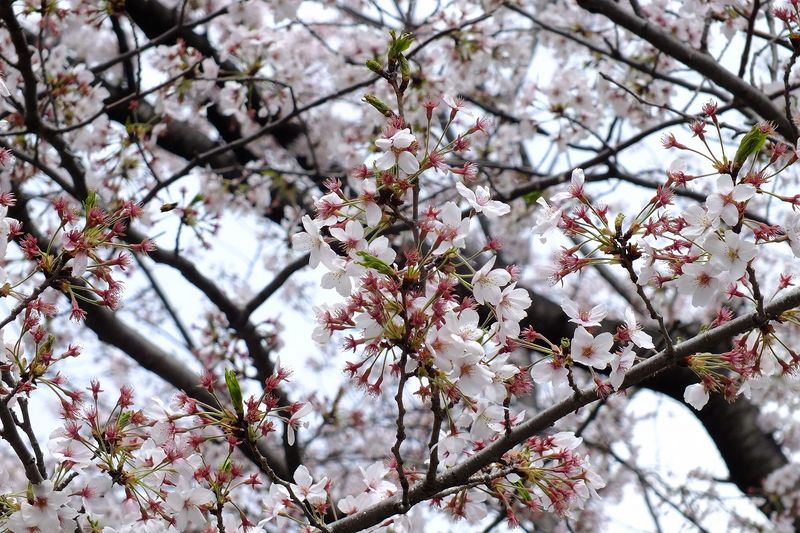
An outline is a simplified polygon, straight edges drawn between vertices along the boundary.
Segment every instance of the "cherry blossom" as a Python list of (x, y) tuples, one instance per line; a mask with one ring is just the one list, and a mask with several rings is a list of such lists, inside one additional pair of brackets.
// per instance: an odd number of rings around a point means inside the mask
[(197, 485), (184, 476), (180, 476), (174, 489), (167, 497), (166, 502), (170, 507), (173, 512), (172, 515), (175, 519), (175, 527), (180, 531), (186, 530), (188, 526), (198, 526), (205, 523), (199, 507), (212, 503), (215, 499), (214, 493), (208, 489)]
[(730, 281), (734, 281), (744, 276), (747, 265), (756, 257), (756, 248), (754, 244), (743, 239), (740, 234), (730, 230), (726, 230), (721, 240), (712, 234), (704, 243), (706, 250), (711, 253), (711, 263), (721, 272), (725, 274), (726, 278)]
[(612, 360), (611, 348), (613, 344), (613, 336), (609, 332), (602, 333), (595, 337), (586, 330), (583, 326), (579, 326), (576, 330), (571, 345), (571, 350), (570, 355), (574, 361), (585, 364), (598, 369), (604, 369)]
[(795, 257), (800, 257), (800, 213), (791, 210), (785, 217), (783, 225), (786, 237), (786, 238)]
[(413, 153), (406, 150), (416, 142), (415, 138), (408, 127), (398, 131), (388, 138), (379, 139), (374, 142), (377, 147), (385, 152), (381, 157), (376, 160), (375, 164), (378, 169), (383, 170), (389, 169), (396, 165), (402, 170), (408, 174), (413, 174), (419, 170), (419, 163)]
[(294, 479), (295, 483), (291, 485), (291, 490), (301, 498), (307, 501), (312, 505), (317, 504), (324, 503), (328, 497), (325, 489), (328, 479), (325, 477), (315, 484), (307, 468), (301, 465), (297, 469), (294, 474)]
[(709, 210), (699, 205), (695, 204), (690, 206), (683, 212), (682, 216), (689, 226), (683, 230), (682, 234), (687, 238), (691, 239), (695, 239), (704, 235), (711, 230), (717, 230), (720, 220), (718, 216), (712, 216)]
[[(746, 448), (724, 457), (736, 479), (738, 460), (757, 472), (742, 490), (754, 503), (723, 509), (709, 480), (685, 480), (705, 514), (691, 526), (791, 528), (798, 500), (792, 468), (780, 468), (785, 484), (769, 473), (796, 449), (795, 400), (785, 382), (800, 369), (796, 279), (785, 245), (800, 258), (795, 110), (791, 38), (800, 32), (792, 6), (735, 11), (718, 2), (651, 2), (629, 9), (616, 2), (584, 1), (534, 12), (523, 2), (445, 3), (413, 9), (412, 3), (322, 3), (310, 1), (188, 2), (178, 14), (170, 0), (125, 3), (111, 11), (65, 0), (52, 9), (0, 9), (0, 108), (0, 296), (5, 299), (0, 415), (7, 444), (0, 468), (0, 531), (224, 531), (425, 530), (435, 520), (506, 518), (509, 527), (572, 520), (590, 531), (607, 522), (597, 494), (606, 475), (618, 495), (635, 476), (616, 476), (621, 456), (628, 470), (638, 469), (636, 403), (625, 388), (695, 376), (683, 399), (698, 411), (715, 395), (745, 403), (725, 423), (748, 427), (755, 443), (780, 433), (783, 454), (761, 445), (770, 460), (751, 461)], [(674, 82), (680, 59), (705, 48), (715, 52)], [(663, 148), (681, 152), (668, 168), (651, 151), (654, 131), (663, 132)], [(713, 417), (730, 411), (720, 402), (700, 419), (722, 447)], [(695, 102), (696, 92), (736, 96), (735, 105)], [(715, 64), (741, 63), (740, 75), (712, 76)], [(658, 515), (670, 498), (643, 487)], [(304, 264), (291, 253), (306, 254), (315, 272), (297, 273)], [(561, 306), (573, 327), (548, 298), (569, 293)], [(35, 411), (39, 401), (53, 404), (53, 417)], [(165, 380), (138, 379), (143, 367)], [(486, 115), (468, 121), (466, 105)], [(612, 335), (606, 316), (623, 322)], [(92, 368), (89, 384), (74, 375)], [(544, 287), (542, 271), (560, 288)], [(314, 325), (299, 316), (314, 311)]]
[(557, 208), (548, 204), (544, 198), (540, 197), (535, 202), (541, 206), (537, 211), (537, 222), (532, 231), (534, 235), (538, 235), (542, 243), (546, 242), (548, 235), (554, 232), (557, 228), (562, 216), (562, 208)]
[(438, 244), (432, 252), (438, 255), (444, 253), (451, 247), (460, 248), (464, 246), (466, 237), (469, 231), (470, 219), (466, 218), (462, 219), (461, 212), (456, 204), (452, 202), (447, 202), (442, 206), (436, 230)]
[(511, 280), (511, 275), (504, 269), (493, 269), (495, 258), (493, 257), (474, 274), (472, 280), (474, 298), (479, 303), (486, 303), (494, 305), (499, 304), (502, 297), (502, 287), (508, 284)]
[(302, 224), (306, 231), (292, 235), (292, 245), (295, 250), (301, 252), (310, 252), (310, 257), (309, 264), (315, 268), (321, 263), (328, 265), (332, 264), (335, 257), (335, 253), (328, 244), (319, 232), (320, 226), (306, 214), (302, 219)]
[(572, 198), (580, 199), (584, 196), (585, 176), (583, 169), (577, 168), (572, 171), (570, 185), (567, 191), (560, 192), (552, 196), (551, 201), (558, 202)]
[(394, 494), (397, 489), (394, 484), (383, 478), (389, 473), (389, 469), (385, 467), (382, 463), (374, 463), (367, 468), (359, 467), (363, 477), (363, 482), (368, 492), (374, 492), (384, 496), (388, 496)]
[(491, 218), (502, 216), (509, 213), (511, 209), (509, 205), (503, 203), (495, 200), (491, 200), (491, 195), (488, 187), (478, 186), (473, 191), (465, 186), (460, 182), (456, 182), (456, 187), (460, 195), (465, 198), (473, 209), (478, 213), (482, 213)]
[(723, 222), (730, 226), (734, 226), (737, 222), (739, 217), (738, 205), (736, 204), (749, 200), (755, 193), (755, 187), (750, 184), (734, 184), (730, 176), (726, 175), (721, 175), (717, 180), (717, 193), (710, 195), (706, 202), (709, 217), (713, 219), (717, 219), (721, 218)]
[(349, 220), (345, 225), (344, 229), (337, 227), (330, 227), (330, 233), (332, 237), (341, 242), (347, 252), (353, 257), (356, 251), (366, 249), (367, 243), (364, 237), (364, 232), (363, 228), (359, 222), (354, 220)]
[(528, 292), (524, 289), (516, 287), (516, 282), (509, 285), (502, 290), (499, 300), (494, 308), (497, 319), (500, 324), (498, 332), (502, 341), (509, 336), (516, 337), (520, 334), (519, 322), (525, 317), (525, 311), (531, 306), (532, 302)]
[(696, 262), (682, 266), (682, 275), (677, 279), (676, 284), (679, 293), (692, 297), (692, 305), (696, 307), (707, 306), (718, 293), (722, 283), (719, 278), (720, 273), (716, 266), (709, 262), (702, 263)]
[(604, 304), (600, 304), (590, 307), (585, 304), (579, 304), (569, 299), (564, 298), (561, 303), (561, 307), (570, 319), (569, 321), (577, 324), (586, 328), (595, 326), (599, 326), (601, 322), (605, 317), (607, 313), (607, 309)]
[(625, 332), (630, 340), (637, 346), (644, 349), (653, 349), (654, 347), (651, 336), (644, 332), (641, 325), (637, 321), (634, 311), (630, 308), (626, 308), (625, 315)]
[(609, 376), (609, 381), (614, 389), (619, 390), (624, 380), (625, 375), (632, 366), (635, 360), (635, 354), (629, 344), (619, 353), (615, 353), (613, 358), (611, 361), (611, 372)]

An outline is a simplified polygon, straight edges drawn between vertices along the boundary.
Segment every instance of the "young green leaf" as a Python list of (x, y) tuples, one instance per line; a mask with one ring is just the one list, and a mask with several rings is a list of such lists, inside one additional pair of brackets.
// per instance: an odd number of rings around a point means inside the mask
[(368, 268), (376, 270), (381, 273), (390, 276), (394, 275), (393, 269), (388, 265), (377, 257), (373, 256), (366, 252), (362, 251), (355, 252), (362, 260), (358, 264)]
[(737, 167), (740, 168), (748, 157), (759, 152), (765, 143), (768, 137), (767, 133), (762, 132), (759, 125), (754, 125), (748, 133), (743, 136), (734, 158), (734, 162)]
[(241, 389), (235, 373), (232, 369), (225, 369), (225, 381), (235, 410), (238, 415), (243, 415), (243, 399)]

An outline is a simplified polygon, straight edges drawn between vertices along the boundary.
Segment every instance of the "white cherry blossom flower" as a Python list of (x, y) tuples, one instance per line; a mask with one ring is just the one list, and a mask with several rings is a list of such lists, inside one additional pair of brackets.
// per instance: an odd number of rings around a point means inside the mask
[(315, 483), (308, 470), (305, 466), (301, 465), (295, 470), (294, 479), (295, 483), (291, 485), (292, 492), (301, 499), (308, 501), (311, 505), (324, 503), (327, 499), (327, 495), (325, 488), (328, 481), (328, 477), (323, 477), (319, 482)]
[(377, 502), (378, 500), (375, 493), (369, 492), (370, 493), (365, 492), (354, 496), (353, 495), (349, 495), (339, 500), (337, 506), (341, 512), (348, 516), (356, 513)]
[(460, 195), (465, 198), (472, 208), (478, 213), (484, 213), (487, 217), (492, 218), (502, 216), (509, 213), (511, 209), (509, 205), (502, 202), (491, 199), (491, 194), (489, 188), (484, 186), (479, 186), (473, 191), (460, 182), (456, 182), (456, 187)]
[(360, 205), (364, 210), (366, 223), (368, 227), (374, 227), (379, 224), (382, 218), (382, 211), (375, 201), (375, 197), (377, 194), (377, 181), (373, 178), (367, 178), (361, 181), (359, 200), (360, 200)]
[(750, 184), (739, 184), (734, 186), (731, 176), (727, 175), (721, 175), (717, 181), (717, 193), (710, 195), (706, 201), (709, 216), (720, 219), (730, 226), (734, 226), (738, 221), (739, 215), (737, 203), (743, 202), (750, 199), (755, 193), (755, 187)]
[(460, 208), (453, 202), (447, 202), (442, 207), (439, 214), (439, 222), (436, 229), (437, 240), (439, 244), (433, 251), (433, 255), (439, 255), (445, 252), (452, 247), (457, 248), (462, 248), (465, 244), (466, 237), (469, 231), (470, 219), (465, 217), (462, 221)]
[(359, 466), (362, 476), (362, 480), (368, 492), (374, 492), (384, 496), (388, 496), (394, 494), (398, 488), (391, 482), (383, 478), (389, 473), (389, 469), (381, 462), (375, 462), (365, 469)]
[(384, 236), (376, 237), (372, 242), (370, 242), (367, 249), (368, 253), (382, 261), (388, 265), (392, 265), (396, 257), (396, 252), (390, 245), (388, 238)]
[[(341, 197), (335, 193), (328, 193), (314, 201), (314, 205), (318, 215), (316, 219), (317, 223), (322, 226), (330, 226), (337, 223), (345, 217), (342, 211), (344, 204)], [(326, 216), (323, 218), (321, 214), (324, 212)]]
[(580, 446), (583, 441), (583, 437), (578, 437), (572, 432), (567, 431), (563, 432), (559, 432), (552, 435), (554, 443), (560, 448), (568, 450), (573, 450)]
[(793, 253), (796, 258), (800, 258), (800, 213), (794, 211), (790, 211), (785, 218), (783, 226), (786, 237)]
[(637, 285), (644, 286), (659, 275), (659, 273), (656, 267), (656, 251), (651, 245), (646, 242), (641, 243), (642, 249), (641, 258), (635, 262), (638, 264)]
[(536, 224), (532, 229), (534, 235), (538, 235), (541, 242), (546, 242), (548, 235), (553, 232), (557, 228), (562, 216), (563, 209), (549, 205), (544, 198), (539, 197), (536, 202), (542, 207), (536, 210)]
[(367, 247), (367, 242), (364, 238), (364, 230), (362, 225), (357, 220), (350, 220), (346, 223), (344, 228), (336, 227), (330, 228), (330, 233), (333, 238), (342, 243), (347, 251), (353, 256), (356, 251), (363, 250)]
[(93, 455), (92, 451), (80, 442), (71, 438), (60, 436), (61, 432), (57, 429), (51, 435), (47, 445), (54, 459), (63, 464), (75, 472), (79, 472), (90, 465)]
[(719, 278), (719, 272), (713, 264), (709, 263), (700, 263), (696, 262), (687, 264), (682, 267), (682, 274), (675, 283), (679, 293), (688, 296), (692, 296), (692, 305), (696, 307), (702, 307), (708, 305), (718, 293), (721, 286), (721, 282)]
[(478, 303), (495, 305), (499, 303), (501, 298), (501, 287), (507, 285), (511, 280), (511, 275), (506, 269), (492, 269), (496, 260), (496, 256), (490, 259), (482, 268), (475, 272), (472, 279), (473, 291), (473, 296)]
[(445, 316), (445, 323), (438, 331), (431, 329), (429, 333), (429, 346), (433, 352), (436, 365), (447, 372), (455, 371), (465, 361), (473, 363), (477, 362), (485, 353), (483, 347), (478, 341), (484, 333), (479, 327), (479, 314), (473, 309), (466, 309), (457, 314), (453, 311), (449, 311)]
[(414, 155), (406, 149), (416, 142), (415, 136), (406, 128), (398, 131), (389, 138), (384, 138), (378, 139), (375, 143), (377, 147), (385, 152), (375, 162), (375, 166), (380, 170), (388, 170), (397, 164), (406, 174), (413, 174), (419, 170), (419, 163)]
[(88, 264), (88, 256), (85, 252), (81, 252), (74, 257), (71, 261), (72, 271), (72, 276), (77, 277), (75, 278), (81, 277), (85, 274)]
[(69, 487), (71, 496), (80, 498), (80, 504), (78, 508), (82, 507), (89, 513), (95, 515), (99, 515), (107, 512), (111, 508), (113, 498), (110, 493), (112, 486), (112, 480), (107, 474), (98, 472), (86, 479), (82, 479)]
[(584, 196), (585, 175), (583, 170), (579, 168), (572, 171), (570, 185), (567, 191), (563, 191), (552, 196), (550, 201), (557, 202), (572, 198), (578, 198)]
[(607, 332), (602, 333), (596, 337), (592, 336), (584, 327), (580, 326), (576, 330), (571, 345), (571, 356), (574, 361), (599, 369), (605, 368), (612, 359), (611, 348), (614, 342), (612, 334)]
[(618, 391), (622, 384), (626, 373), (632, 366), (635, 359), (635, 355), (630, 345), (626, 345), (621, 353), (614, 354), (614, 357), (611, 361), (611, 372), (609, 376), (609, 381), (614, 389)]
[(365, 268), (354, 261), (348, 261), (337, 257), (333, 261), (329, 271), (322, 276), (320, 284), (323, 289), (335, 289), (339, 295), (346, 297), (351, 295), (352, 289), (352, 278), (358, 277), (365, 272)]
[(458, 503), (457, 506), (460, 510), (460, 514), (469, 524), (474, 524), (483, 519), (486, 515), (488, 511), (487, 507), (484, 503), (487, 498), (486, 492), (475, 490), (457, 494), (445, 499), (445, 508), (447, 508), (448, 502), (453, 501), (457, 499)]
[(320, 233), (320, 226), (308, 215), (302, 216), (302, 223), (306, 231), (298, 233), (292, 236), (292, 246), (295, 251), (310, 253), (309, 265), (314, 268), (318, 266), (320, 262), (329, 267), (333, 265), (333, 261), (336, 257), (336, 253), (329, 246)]
[(637, 346), (644, 349), (653, 349), (654, 347), (651, 336), (642, 331), (642, 326), (637, 322), (635, 314), (632, 308), (628, 307), (625, 312), (625, 318), (626, 330), (631, 341)]
[(451, 374), (456, 381), (458, 389), (464, 394), (470, 397), (477, 397), (483, 393), (486, 389), (492, 385), (494, 374), (484, 364), (479, 364), (479, 360), (472, 360), (465, 358), (455, 363), (454, 370)]
[(731, 230), (726, 230), (721, 241), (716, 235), (712, 235), (703, 243), (706, 250), (711, 253), (711, 263), (731, 282), (738, 280), (745, 274), (747, 265), (756, 255), (756, 248), (754, 244), (743, 239), (741, 235)]
[(274, 482), (270, 487), (268, 492), (263, 502), (265, 518), (260, 524), (276, 519), (282, 513), (286, 510), (291, 501), (288, 490), (283, 486)]
[(528, 291), (522, 288), (516, 288), (516, 282), (507, 286), (501, 293), (499, 301), (495, 306), (495, 314), (500, 324), (498, 332), (500, 336), (500, 342), (504, 341), (507, 336), (515, 337), (519, 335), (520, 331), (520, 327), (519, 323), (526, 315), (526, 311), (532, 304)]
[(474, 411), (470, 410), (465, 413), (472, 420), (468, 424), (470, 427), (470, 436), (472, 440), (478, 441), (489, 440), (504, 427), (505, 408), (501, 405), (484, 400), (477, 400), (477, 406)]
[(307, 427), (309, 422), (307, 421), (301, 422), (302, 418), (310, 414), (314, 410), (310, 403), (305, 403), (296, 411), (291, 415), (286, 427), (287, 427), (287, 441), (290, 446), (294, 445), (295, 439), (295, 428), (299, 428), (300, 426)]
[[(62, 531), (62, 516), (60, 512), (68, 501), (68, 495), (63, 491), (56, 491), (52, 480), (47, 479), (42, 482), (32, 486), (33, 503), (24, 502), (19, 512), (11, 516), (18, 519), (21, 527), (13, 527), (10, 522), (5, 525), (12, 531)], [(74, 517), (77, 513), (72, 509), (70, 514)]]
[(464, 450), (468, 448), (469, 442), (465, 439), (457, 435), (448, 434), (446, 437), (440, 440), (437, 448), (440, 461), (442, 465), (447, 468), (452, 466), (457, 463)]
[(549, 358), (545, 361), (542, 361), (532, 366), (531, 371), (531, 375), (535, 383), (542, 384), (551, 383), (555, 387), (568, 384), (568, 370), (562, 363), (556, 362), (553, 358)]
[(720, 221), (719, 217), (710, 215), (708, 210), (697, 204), (693, 204), (683, 211), (682, 216), (688, 226), (683, 229), (681, 234), (688, 239), (696, 239), (710, 231), (716, 230), (719, 226)]
[(561, 305), (562, 309), (570, 319), (569, 321), (584, 327), (588, 327), (599, 326), (601, 322), (605, 317), (607, 313), (607, 307), (603, 304), (599, 304), (590, 308), (587, 304), (583, 303), (579, 304), (567, 298), (563, 298)]

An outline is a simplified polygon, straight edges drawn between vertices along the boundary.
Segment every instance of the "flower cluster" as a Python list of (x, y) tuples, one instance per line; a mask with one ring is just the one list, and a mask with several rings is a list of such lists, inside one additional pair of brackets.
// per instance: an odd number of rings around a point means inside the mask
[[(767, 142), (774, 129), (770, 123), (759, 123), (743, 136), (735, 155), (729, 157), (722, 142), (718, 152), (712, 149), (706, 139), (706, 120), (721, 134), (715, 101), (703, 105), (704, 118), (689, 125), (701, 148), (692, 148), (669, 133), (663, 139), (664, 147), (696, 154), (709, 162), (714, 172), (701, 176), (689, 174), (682, 159), (670, 166), (666, 181), (634, 218), (621, 213), (611, 221), (607, 207), (592, 200), (586, 189), (586, 177), (581, 169), (574, 170), (568, 190), (552, 196), (552, 205), (539, 198), (541, 209), (534, 233), (545, 239), (555, 230), (571, 237), (578, 245), (561, 250), (549, 276), (554, 283), (591, 265), (616, 264), (624, 268), (653, 319), (660, 325), (660, 334), (670, 350), (673, 342), (644, 287), (673, 288), (696, 308), (712, 309), (724, 294), (730, 300), (750, 301), (762, 314), (764, 306), (792, 284), (791, 276), (781, 275), (770, 295), (763, 294), (754, 267), (760, 252), (768, 244), (788, 242), (794, 255), (799, 257), (797, 197), (776, 194), (765, 187), (798, 159), (798, 152), (782, 142)], [(733, 350), (719, 354), (694, 354), (682, 362), (699, 376), (701, 383), (686, 388), (685, 401), (698, 409), (707, 403), (709, 392), (722, 391), (729, 400), (749, 389), (748, 379), (795, 371), (799, 362), (797, 354), (786, 347), (765, 315), (757, 329), (736, 341)], [(653, 349), (651, 337), (643, 332), (629, 309), (625, 323), (613, 338), (609, 332), (592, 335), (586, 327), (600, 325), (602, 311), (579, 309), (571, 302), (565, 302), (564, 309), (579, 326), (571, 342), (569, 357), (561, 345), (544, 347), (554, 355), (534, 376), (540, 381), (554, 381), (566, 389), (569, 362), (576, 362), (601, 370), (612, 363), (611, 384), (616, 389), (623, 381), (622, 373), (636, 361), (632, 348)], [(749, 217), (747, 206), (759, 196), (770, 196), (790, 206), (782, 227)], [(674, 196), (685, 192), (688, 183), (697, 181), (715, 175), (715, 188), (701, 205), (694, 204), (681, 211), (673, 212)], [(729, 307), (719, 307), (709, 327), (715, 327), (733, 318)], [(778, 319), (785, 324), (797, 324), (794, 312), (787, 312)], [(591, 249), (583, 257), (578, 254), (585, 249)], [(600, 392), (603, 380), (596, 378)], [(618, 350), (611, 350), (616, 341)]]
[[(336, 332), (346, 333), (344, 346), (355, 353), (344, 369), (368, 394), (381, 395), (389, 385), (396, 387), (402, 425), (403, 389), (411, 383), (439, 422), (448, 421), (447, 432), (434, 429), (427, 476), (435, 476), (439, 465), (448, 468), (518, 425), (524, 414), (510, 412), (510, 399), (528, 392), (532, 386), (526, 369), (513, 364), (509, 354), (523, 343), (520, 324), (532, 302), (526, 290), (517, 286), (518, 270), (514, 265), (498, 266), (495, 254), (501, 243), (490, 240), (483, 249), (468, 251), (467, 237), (475, 215), (494, 218), (508, 214), (511, 206), (493, 198), (489, 187), (474, 185), (476, 168), (469, 163), (459, 166), (447, 162), (469, 149), (473, 136), (487, 130), (488, 124), (480, 117), (461, 133), (450, 133), (455, 120), (463, 112), (463, 103), (450, 97), (426, 103), (427, 126), (416, 135), (405, 119), (371, 96), (369, 102), (389, 117), (381, 137), (374, 142), (381, 155), (370, 158), (352, 173), (356, 193), (350, 194), (337, 182), (328, 182), (329, 192), (315, 201), (317, 217), (303, 216), (303, 231), (291, 237), (295, 251), (308, 253), (310, 265), (323, 268), (322, 287), (337, 290), (345, 302), (319, 309), (314, 339), (326, 344)], [(489, 493), (510, 505), (524, 493), (525, 505), (562, 513), (582, 504), (584, 491), (573, 481), (579, 478), (596, 487), (602, 486), (578, 457), (565, 452), (564, 479), (549, 470), (537, 470), (531, 464), (550, 460), (549, 447), (538, 448), (529, 443), (519, 452), (520, 471), (528, 472), (528, 478), (503, 470), (500, 475), (485, 471), (495, 483)], [(397, 445), (392, 454), (395, 482), (382, 481), (389, 469), (374, 465), (365, 477), (366, 492), (339, 500), (338, 509), (350, 515), (381, 499), (403, 491), (423, 474), (404, 462)], [(462, 491), (443, 502), (445, 511), (475, 520), (485, 512), (483, 491)], [(426, 204), (420, 199), (426, 179), (442, 180), (442, 176), (456, 176), (456, 198), (439, 204)], [(411, 234), (399, 257), (390, 240), (398, 230)], [(443, 101), (447, 119), (438, 133), (433, 118)], [(286, 500), (285, 492), (278, 488), (270, 510)]]

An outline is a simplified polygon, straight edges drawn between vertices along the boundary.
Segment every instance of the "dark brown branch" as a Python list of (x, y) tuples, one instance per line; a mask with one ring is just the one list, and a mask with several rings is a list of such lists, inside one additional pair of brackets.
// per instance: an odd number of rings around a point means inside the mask
[(656, 48), (691, 68), (733, 94), (736, 98), (750, 107), (762, 117), (775, 123), (778, 131), (784, 138), (794, 140), (796, 136), (793, 126), (765, 94), (726, 69), (708, 55), (695, 50), (675, 38), (651, 21), (639, 17), (610, 0), (578, 0), (578, 4), (589, 12), (600, 14), (648, 42)]

